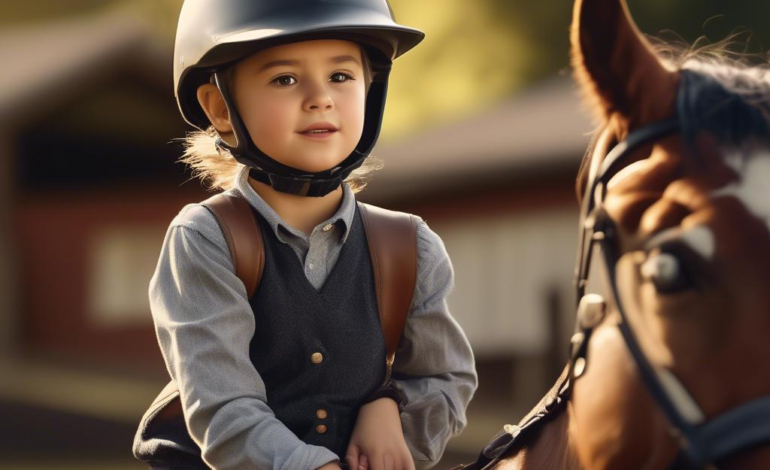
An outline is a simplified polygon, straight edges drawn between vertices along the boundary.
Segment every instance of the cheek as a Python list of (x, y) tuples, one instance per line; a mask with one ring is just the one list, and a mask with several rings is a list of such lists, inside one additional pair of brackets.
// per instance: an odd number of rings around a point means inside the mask
[(239, 104), (239, 110), (245, 125), (255, 145), (270, 155), (272, 148), (280, 144), (281, 140), (290, 137), (296, 124), (292, 107), (287, 105), (285, 97), (264, 94), (260, 95), (256, 94), (243, 97)]
[(341, 124), (346, 130), (345, 134), (346, 140), (354, 140), (356, 144), (361, 136), (363, 128), (365, 116), (365, 98), (363, 86), (358, 86), (353, 92), (342, 94), (335, 99), (335, 102)]

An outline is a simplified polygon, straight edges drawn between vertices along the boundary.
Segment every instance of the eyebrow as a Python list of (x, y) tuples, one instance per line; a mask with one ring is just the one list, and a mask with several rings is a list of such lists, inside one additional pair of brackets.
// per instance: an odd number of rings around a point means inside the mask
[[(296, 60), (275, 60), (267, 63), (260, 68), (259, 72), (262, 72), (270, 68), (281, 66), (296, 66), (300, 64), (300, 62)], [(348, 55), (344, 55), (342, 56), (337, 56), (330, 59), (329, 62), (334, 63), (353, 62), (360, 65), (360, 63), (357, 59), (352, 56)]]
[(330, 62), (335, 63), (339, 63), (348, 62), (350, 61), (360, 65), (360, 63), (357, 59), (352, 56), (348, 55), (343, 55), (345, 56), (338, 56), (331, 59)]

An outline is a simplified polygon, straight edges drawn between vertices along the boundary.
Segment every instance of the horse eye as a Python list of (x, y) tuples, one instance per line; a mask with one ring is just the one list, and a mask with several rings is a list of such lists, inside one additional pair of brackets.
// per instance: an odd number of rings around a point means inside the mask
[(660, 293), (673, 293), (685, 290), (690, 284), (687, 280), (679, 260), (676, 256), (670, 253), (659, 253), (651, 256), (641, 265), (641, 273), (643, 278), (652, 282), (656, 289)]

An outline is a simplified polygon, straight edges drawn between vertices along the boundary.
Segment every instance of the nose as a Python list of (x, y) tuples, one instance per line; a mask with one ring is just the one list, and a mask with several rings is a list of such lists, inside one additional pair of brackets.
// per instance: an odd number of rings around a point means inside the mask
[(306, 81), (306, 96), (303, 105), (303, 109), (308, 112), (321, 111), (321, 110), (326, 111), (334, 109), (334, 102), (329, 92), (327, 82), (315, 81)]

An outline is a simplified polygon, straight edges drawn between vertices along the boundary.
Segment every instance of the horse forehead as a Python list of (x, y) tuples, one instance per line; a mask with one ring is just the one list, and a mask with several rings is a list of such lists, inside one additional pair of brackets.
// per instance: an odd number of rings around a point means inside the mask
[(743, 203), (749, 212), (766, 223), (770, 230), (770, 149), (764, 148), (748, 155), (744, 155), (737, 152), (728, 152), (725, 157), (725, 162), (740, 176), (735, 181), (713, 192), (713, 197), (734, 197)]

